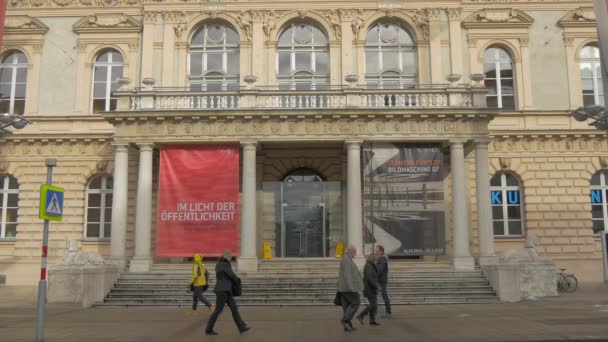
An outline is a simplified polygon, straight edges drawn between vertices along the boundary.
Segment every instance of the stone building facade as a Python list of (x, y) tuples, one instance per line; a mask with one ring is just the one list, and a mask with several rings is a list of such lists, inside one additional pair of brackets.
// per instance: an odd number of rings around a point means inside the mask
[(241, 234), (239, 267), (255, 272), (264, 241), (271, 244), (275, 257), (290, 256), (278, 246), (276, 205), (268, 204), (272, 188), (291, 176), (316, 175), (337, 187), (326, 194), (333, 204), (323, 257), (333, 256), (337, 242), (351, 243), (366, 251), (362, 210), (361, 150), (370, 142), (437, 143), (443, 149), (447, 167), (445, 178), (445, 256), (422, 258), (426, 261), (447, 260), (466, 270), (476, 262), (493, 262), (505, 250), (523, 247), (527, 234), (539, 236), (538, 253), (575, 272), (582, 283), (601, 282), (601, 246), (598, 231), (608, 229), (605, 171), (608, 167), (606, 135), (568, 117), (569, 111), (584, 104), (602, 103), (595, 23), (590, 1), (449, 1), (438, 4), (414, 1), (298, 2), (167, 0), (10, 0), (7, 14), (0, 79), (2, 111), (25, 115), (33, 124), (0, 141), (0, 171), (2, 177), (2, 235), (0, 239), (0, 272), (11, 285), (35, 285), (39, 274), (42, 221), (38, 217), (39, 186), (45, 181), (44, 159), (57, 158), (53, 184), (66, 188), (64, 221), (50, 225), (49, 262), (58, 264), (66, 254), (65, 240), (77, 239), (84, 251), (94, 251), (134, 270), (146, 270), (155, 262), (176, 261), (155, 256), (158, 191), (158, 149), (167, 144), (234, 142), (241, 144)]

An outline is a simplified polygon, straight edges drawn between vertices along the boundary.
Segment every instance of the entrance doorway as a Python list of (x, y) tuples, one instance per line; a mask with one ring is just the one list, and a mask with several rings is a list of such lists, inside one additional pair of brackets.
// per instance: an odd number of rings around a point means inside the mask
[(327, 256), (328, 244), (328, 239), (325, 198), (325, 183), (319, 175), (309, 170), (297, 170), (285, 177), (281, 187), (281, 235), (283, 239), (281, 244), (282, 248), (281, 253), (282, 257), (322, 257)]

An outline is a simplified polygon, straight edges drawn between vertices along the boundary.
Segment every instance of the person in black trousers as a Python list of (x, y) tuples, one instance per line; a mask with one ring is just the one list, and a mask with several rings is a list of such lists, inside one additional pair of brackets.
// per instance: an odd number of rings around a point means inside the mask
[(225, 305), (227, 304), (231, 311), (233, 319), (240, 333), (243, 333), (251, 329), (242, 319), (239, 313), (238, 308), (233, 295), (233, 285), (240, 283), (240, 279), (235, 274), (232, 270), (230, 261), (232, 257), (231, 251), (224, 251), (223, 254), (218, 261), (215, 268), (216, 274), (216, 284), (214, 290), (216, 294), (216, 308), (210, 317), (206, 327), (205, 332), (208, 335), (218, 335), (218, 333), (213, 330), (215, 324)]
[(388, 275), (389, 270), (388, 263), (388, 259), (384, 252), (384, 247), (381, 245), (376, 246), (377, 267), (378, 281), (385, 306), (386, 313), (381, 317), (389, 319), (392, 318), (391, 306), (387, 291)]
[(368, 299), (369, 305), (356, 317), (363, 326), (365, 316), (369, 314), (370, 320), (370, 325), (380, 325), (376, 322), (377, 304), (377, 295), (379, 287), (376, 266), (376, 258), (373, 253), (368, 255), (364, 269), (364, 276), (363, 280), (364, 284), (364, 296)]

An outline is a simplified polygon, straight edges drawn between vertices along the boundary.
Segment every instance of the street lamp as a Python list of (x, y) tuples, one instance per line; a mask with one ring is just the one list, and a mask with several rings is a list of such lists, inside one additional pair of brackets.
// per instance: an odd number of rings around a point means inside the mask
[(31, 122), (20, 115), (14, 115), (5, 113), (0, 115), (0, 136), (8, 135), (13, 133), (5, 128), (12, 127), (16, 129), (22, 129), (26, 126), (31, 123)]
[(608, 108), (600, 105), (590, 105), (592, 106), (580, 107), (570, 114), (575, 120), (579, 122), (583, 122), (589, 119), (593, 121), (589, 125), (601, 130), (608, 130)]

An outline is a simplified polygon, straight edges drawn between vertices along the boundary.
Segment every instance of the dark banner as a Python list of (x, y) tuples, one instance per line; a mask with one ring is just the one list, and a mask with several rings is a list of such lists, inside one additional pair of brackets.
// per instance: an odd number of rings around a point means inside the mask
[(446, 255), (445, 249), (444, 176), (443, 154), (440, 144), (374, 143), (365, 145), (363, 152), (364, 196), (364, 243), (368, 252), (376, 245), (383, 245), (388, 255), (399, 256)]

